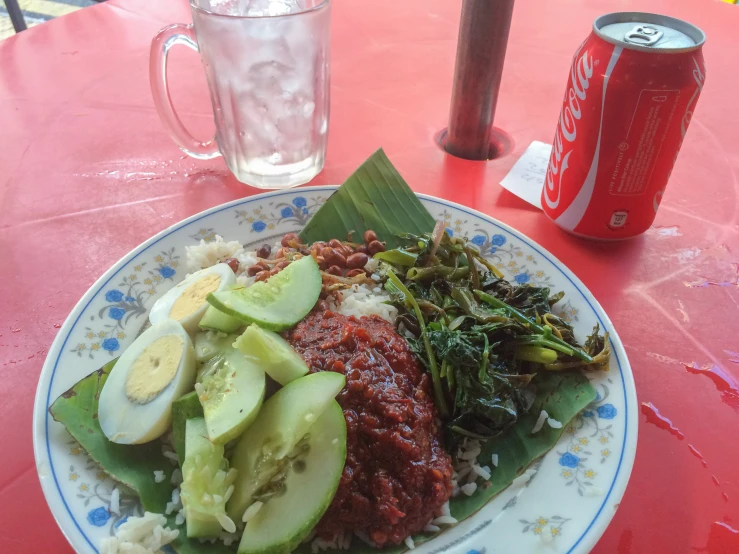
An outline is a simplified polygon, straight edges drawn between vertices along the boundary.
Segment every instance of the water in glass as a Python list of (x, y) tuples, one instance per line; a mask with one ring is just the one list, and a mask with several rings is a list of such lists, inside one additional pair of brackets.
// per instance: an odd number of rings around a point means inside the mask
[(306, 183), (323, 169), (329, 119), (329, 38), (330, 0), (193, 0), (193, 20), (198, 43), (210, 90), (216, 125), (216, 139), (220, 151), (234, 175), (241, 181), (260, 188), (285, 188)]

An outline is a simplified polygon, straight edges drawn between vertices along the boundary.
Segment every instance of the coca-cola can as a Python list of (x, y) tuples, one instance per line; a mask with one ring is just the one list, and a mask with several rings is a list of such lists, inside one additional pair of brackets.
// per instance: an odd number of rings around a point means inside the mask
[(643, 233), (652, 224), (705, 80), (705, 71), (702, 49), (706, 35), (698, 28), (681, 20), (657, 14), (624, 12), (607, 14), (596, 19), (591, 33), (575, 52), (554, 140), (542, 195), (542, 209), (558, 226), (575, 235), (602, 240), (624, 239)]

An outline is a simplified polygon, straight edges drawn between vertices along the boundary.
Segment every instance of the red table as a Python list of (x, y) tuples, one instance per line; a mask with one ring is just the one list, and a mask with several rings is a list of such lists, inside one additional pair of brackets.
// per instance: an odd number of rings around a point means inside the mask
[[(378, 146), (382, 146), (416, 191), (437, 195), (489, 213), (540, 242), (577, 273), (609, 313), (624, 342), (633, 367), (640, 402), (651, 402), (684, 434), (684, 441), (641, 417), (636, 465), (620, 508), (594, 553), (739, 553), (739, 440), (739, 394), (717, 375), (739, 378), (739, 177), (739, 104), (739, 8), (712, 0), (572, 0), (556, 2), (520, 0), (515, 9), (496, 123), (515, 137), (515, 152), (492, 162), (467, 162), (445, 155), (431, 139), (447, 122), (460, 2), (448, 0), (336, 0), (333, 20), (331, 129), (326, 169), (313, 183), (339, 183)], [(36, 474), (31, 441), (32, 409), (38, 374), (57, 329), (85, 290), (114, 262), (139, 243), (178, 220), (215, 205), (258, 192), (235, 181), (221, 159), (199, 162), (185, 157), (167, 137), (154, 111), (148, 85), (148, 52), (151, 36), (166, 23), (191, 20), (185, 1), (112, 0), (36, 27), (0, 43), (0, 340), (0, 553), (71, 553), (45, 503)], [(707, 83), (653, 229), (638, 239), (617, 244), (588, 243), (560, 232), (542, 215), (497, 185), (531, 140), (551, 141), (571, 56), (597, 15), (610, 11), (639, 9), (665, 13), (691, 21), (706, 30)], [(190, 129), (204, 138), (212, 133), (212, 115), (201, 67), (195, 55), (181, 48), (172, 56), (171, 73), (176, 105)], [(705, 459), (706, 468), (688, 445)]]

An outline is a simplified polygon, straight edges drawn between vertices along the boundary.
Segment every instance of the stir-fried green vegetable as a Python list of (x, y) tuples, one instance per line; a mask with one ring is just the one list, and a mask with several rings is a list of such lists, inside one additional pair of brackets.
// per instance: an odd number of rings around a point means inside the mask
[(433, 234), (400, 236), (408, 245), (377, 256), (381, 263), (381, 273), (387, 276), (386, 287), (400, 313), (397, 324), (431, 374), (436, 404), (452, 435), (452, 440), (468, 437), (484, 439), (499, 435), (530, 410), (536, 396), (537, 372), (582, 368), (591, 369), (607, 367), (610, 354), (607, 337), (600, 335), (597, 325), (583, 348), (576, 340), (571, 326), (551, 311), (553, 305), (563, 297), (562, 293), (551, 295), (549, 288), (510, 284), (466, 239), (449, 237), (438, 225)]

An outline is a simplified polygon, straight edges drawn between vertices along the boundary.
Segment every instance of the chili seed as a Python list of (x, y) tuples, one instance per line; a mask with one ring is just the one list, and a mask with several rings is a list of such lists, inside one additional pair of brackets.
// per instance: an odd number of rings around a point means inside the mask
[(362, 268), (366, 265), (369, 260), (368, 254), (363, 253), (354, 253), (347, 258), (346, 263), (348, 268), (353, 269), (358, 268)]

